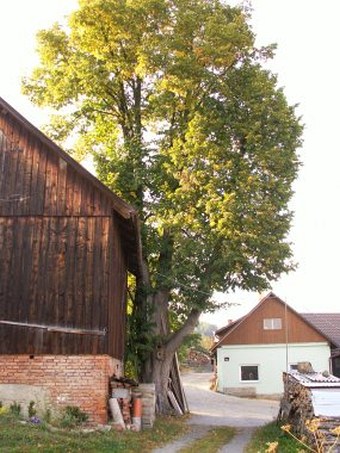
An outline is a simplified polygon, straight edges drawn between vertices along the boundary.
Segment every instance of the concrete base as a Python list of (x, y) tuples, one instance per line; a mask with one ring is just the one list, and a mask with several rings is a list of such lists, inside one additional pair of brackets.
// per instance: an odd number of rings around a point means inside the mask
[(28, 416), (28, 409), (31, 402), (34, 402), (34, 408), (38, 416), (42, 417), (45, 415), (50, 402), (50, 395), (47, 389), (40, 386), (21, 384), (0, 384), (0, 400), (5, 407), (10, 407), (14, 403), (20, 405), (21, 410), (20, 413), (26, 417)]
[(256, 393), (256, 388), (254, 387), (244, 387), (240, 388), (236, 387), (234, 388), (223, 388), (223, 393), (228, 395), (240, 397), (251, 398), (256, 398), (257, 394)]

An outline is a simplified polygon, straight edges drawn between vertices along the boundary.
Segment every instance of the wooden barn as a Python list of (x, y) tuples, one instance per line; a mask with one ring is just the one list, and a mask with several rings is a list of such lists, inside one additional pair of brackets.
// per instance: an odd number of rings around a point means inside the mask
[(136, 211), (113, 193), (4, 101), (0, 97), (0, 401), (5, 404), (17, 401), (24, 413), (31, 400), (41, 413), (48, 408), (55, 411), (69, 405), (75, 405), (87, 412), (92, 421), (103, 423), (107, 421), (107, 404), (109, 376), (122, 374), (125, 335), (126, 297), (127, 273), (138, 274), (140, 259), (140, 237)]

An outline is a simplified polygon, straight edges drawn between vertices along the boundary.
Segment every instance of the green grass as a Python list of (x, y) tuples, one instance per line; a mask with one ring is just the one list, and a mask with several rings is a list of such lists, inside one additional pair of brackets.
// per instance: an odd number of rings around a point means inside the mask
[(42, 452), (46, 453), (69, 452), (99, 452), (103, 453), (108, 452), (113, 453), (117, 452), (132, 453), (140, 452), (143, 445), (143, 453), (149, 452), (153, 449), (183, 435), (188, 429), (182, 418), (170, 417), (159, 417), (156, 422), (153, 428), (136, 433), (131, 431), (119, 432), (114, 431), (85, 433), (80, 431), (60, 430), (52, 430), (45, 425), (22, 424), (19, 418), (8, 414), (0, 415), (0, 453), (14, 452), (27, 453)]
[(277, 451), (280, 453), (295, 453), (303, 451), (303, 446), (292, 438), (289, 434), (283, 432), (280, 427), (276, 422), (273, 422), (257, 429), (254, 434), (251, 440), (246, 449), (246, 453), (261, 453), (265, 452), (268, 447), (268, 443), (273, 442), (278, 442), (278, 447)]
[(202, 438), (196, 440), (191, 443), (186, 447), (180, 450), (180, 453), (190, 453), (194, 452), (207, 453), (217, 453), (220, 448), (231, 440), (235, 433), (235, 428), (227, 427), (218, 427), (209, 431), (207, 435)]

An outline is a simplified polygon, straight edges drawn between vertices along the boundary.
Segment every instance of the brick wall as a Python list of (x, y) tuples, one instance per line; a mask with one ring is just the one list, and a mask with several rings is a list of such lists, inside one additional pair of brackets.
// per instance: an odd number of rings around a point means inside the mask
[(41, 416), (45, 410), (50, 409), (53, 415), (68, 405), (77, 406), (87, 413), (91, 422), (100, 423), (107, 423), (107, 404), (109, 393), (109, 377), (115, 373), (118, 377), (121, 373), (121, 363), (106, 355), (59, 356), (55, 355), (29, 356), (25, 355), (0, 355), (0, 401), (7, 406), (14, 401), (21, 404), (24, 414), (30, 401), (35, 401), (38, 412)]

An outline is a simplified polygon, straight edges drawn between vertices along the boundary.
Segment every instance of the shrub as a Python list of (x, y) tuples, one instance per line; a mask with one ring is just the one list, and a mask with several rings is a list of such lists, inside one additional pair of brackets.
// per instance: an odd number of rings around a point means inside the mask
[(15, 402), (13, 402), (10, 406), (10, 411), (13, 415), (18, 416), (20, 415), (21, 409), (21, 405), (19, 403)]
[(74, 406), (66, 406), (63, 413), (61, 420), (61, 426), (67, 428), (72, 428), (80, 425), (88, 420), (88, 415), (79, 408), (80, 407)]
[(30, 418), (35, 416), (37, 412), (35, 408), (35, 403), (34, 401), (30, 401), (28, 408), (28, 414), (29, 418)]

